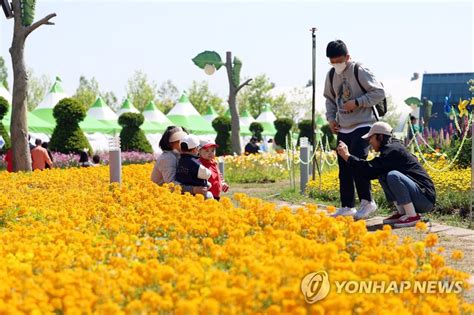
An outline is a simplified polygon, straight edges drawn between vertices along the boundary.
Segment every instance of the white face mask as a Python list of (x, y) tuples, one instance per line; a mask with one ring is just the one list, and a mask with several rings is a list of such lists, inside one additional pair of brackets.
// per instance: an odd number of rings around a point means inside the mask
[(344, 62), (342, 63), (332, 64), (332, 65), (334, 68), (336, 73), (339, 75), (344, 71), (346, 67), (346, 63)]

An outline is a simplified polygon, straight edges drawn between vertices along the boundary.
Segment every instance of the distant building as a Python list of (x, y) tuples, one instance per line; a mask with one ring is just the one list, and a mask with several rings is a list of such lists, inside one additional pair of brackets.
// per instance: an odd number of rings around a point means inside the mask
[[(422, 83), (421, 100), (425, 97), (433, 103), (432, 112), (432, 117), (429, 124), (429, 127), (439, 130), (449, 125), (451, 121), (444, 111), (445, 97), (451, 93), (450, 105), (457, 105), (460, 99), (471, 99), (471, 94), (467, 83), (470, 79), (474, 79), (474, 72), (468, 73), (450, 73), (428, 74), (424, 74)], [(421, 117), (423, 117), (424, 109), (422, 105), (421, 110)]]

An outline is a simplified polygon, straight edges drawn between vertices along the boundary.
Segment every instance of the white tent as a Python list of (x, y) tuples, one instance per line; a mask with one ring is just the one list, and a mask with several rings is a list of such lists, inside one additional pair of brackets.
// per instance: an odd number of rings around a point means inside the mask
[(117, 114), (105, 103), (103, 99), (99, 96), (95, 102), (90, 108), (87, 113), (87, 115), (101, 121), (105, 121), (110, 122), (112, 121), (116, 123), (118, 118)]
[(58, 77), (56, 77), (56, 79), (54, 83), (48, 93), (38, 106), (34, 109), (51, 109), (61, 100), (65, 98), (69, 97), (69, 95), (65, 93), (61, 85), (62, 80)]
[(126, 98), (121, 107), (117, 112), (117, 116), (120, 116), (121, 114), (130, 112), (133, 113), (139, 113), (138, 109), (134, 107), (132, 103), (130, 102), (128, 98)]
[(214, 108), (213, 109), (212, 105), (209, 105), (208, 104), (206, 113), (202, 116), (205, 120), (211, 123), (218, 115)]
[(146, 106), (142, 114), (147, 121), (158, 123), (168, 126), (172, 125), (173, 123), (168, 119), (166, 115), (165, 115), (158, 109), (153, 101), (150, 101)]
[(4, 98), (8, 101), (9, 104), (12, 104), (12, 97), (11, 93), (7, 90), (3, 83), (4, 82), (0, 82), (0, 96)]

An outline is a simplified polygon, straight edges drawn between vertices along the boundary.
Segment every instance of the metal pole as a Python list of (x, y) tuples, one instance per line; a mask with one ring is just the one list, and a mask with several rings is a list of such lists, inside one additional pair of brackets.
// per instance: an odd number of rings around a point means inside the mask
[[(316, 144), (315, 141), (316, 140), (315, 133), (315, 78), (316, 70), (315, 72), (316, 50), (316, 37), (315, 33), (317, 30), (314, 26), (311, 30), (312, 34), (312, 112), (311, 135), (311, 140), (313, 147), (313, 152)], [(314, 154), (313, 160), (312, 179), (313, 180), (315, 180), (316, 172), (315, 165), (317, 162)]]
[(109, 150), (109, 164), (110, 180), (110, 184), (115, 182), (121, 184), (122, 166), (121, 154), (120, 143), (120, 137), (116, 136), (111, 139), (109, 145), (110, 145)]
[[(470, 217), (469, 228), (471, 228), (472, 227), (474, 202), (474, 142), (472, 137), (474, 134), (474, 123), (471, 123), (471, 173), (471, 196), (470, 213)], [(471, 113), (471, 121), (472, 119), (472, 115), (474, 115), (474, 113)]]
[(308, 182), (309, 174), (309, 167), (310, 163), (309, 158), (310, 160), (308, 138), (304, 137), (303, 137), (301, 138), (300, 139), (300, 157), (301, 161), (300, 166), (300, 193), (303, 195), (305, 192), (306, 187)]
[(223, 177), (224, 177), (225, 171), (225, 164), (223, 159), (221, 158), (219, 158), (219, 162), (218, 164), (219, 170), (222, 176)]

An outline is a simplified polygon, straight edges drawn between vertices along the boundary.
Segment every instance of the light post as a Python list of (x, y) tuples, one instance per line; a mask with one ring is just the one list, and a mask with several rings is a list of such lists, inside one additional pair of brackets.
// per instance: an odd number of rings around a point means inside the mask
[(242, 149), (240, 141), (240, 128), (239, 115), (236, 103), (236, 98), (237, 94), (244, 86), (249, 84), (252, 79), (248, 79), (244, 83), (240, 84), (240, 71), (243, 63), (236, 57), (232, 60), (232, 54), (230, 51), (226, 52), (226, 59), (225, 64), (218, 53), (214, 51), (204, 51), (191, 60), (200, 68), (203, 69), (206, 74), (211, 75), (213, 74), (223, 66), (226, 68), (229, 85), (229, 96), (228, 100), (231, 117), (231, 135), (233, 152), (239, 155), (242, 153)]

